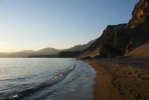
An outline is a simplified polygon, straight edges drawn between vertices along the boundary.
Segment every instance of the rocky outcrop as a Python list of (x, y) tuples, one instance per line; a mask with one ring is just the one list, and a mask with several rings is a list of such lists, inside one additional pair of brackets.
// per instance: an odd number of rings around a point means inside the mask
[(132, 29), (143, 23), (147, 23), (145, 22), (149, 21), (149, 0), (140, 0), (135, 6), (133, 11), (132, 14), (132, 18), (129, 22), (127, 28), (132, 28)]
[(129, 43), (130, 37), (128, 33), (126, 32), (125, 32), (124, 28), (125, 28), (127, 24), (121, 24), (117, 25), (110, 25), (104, 30), (102, 35), (101, 38), (101, 46), (100, 53), (101, 57), (115, 57), (121, 55), (123, 55), (125, 51), (125, 49), (128, 43)]
[(125, 48), (129, 51), (130, 51), (149, 41), (149, 0), (141, 0), (135, 5), (132, 15), (132, 19), (129, 21), (127, 26), (126, 29), (129, 30), (131, 38), (131, 41), (129, 43), (127, 48)]
[[(128, 45), (128, 40), (130, 40), (129, 35), (129, 33), (128, 35), (125, 31), (124, 33), (124, 28), (125, 28), (127, 24), (120, 24), (118, 25), (112, 25), (106, 26), (108, 27), (104, 30), (102, 35), (87, 49), (86, 49), (82, 55), (84, 56), (88, 56), (93, 57), (97, 55), (98, 53), (100, 56), (101, 57), (114, 57), (119, 55), (123, 55), (123, 53), (125, 50), (127, 43)], [(94, 52), (98, 50), (98, 51), (100, 53)]]
[(123, 56), (124, 54), (129, 52), (143, 44), (149, 41), (149, 0), (140, 0), (135, 6), (132, 15), (132, 19), (126, 24), (112, 25), (106, 26), (108, 27), (104, 30), (102, 35), (87, 49), (84, 51), (92, 52), (98, 48), (100, 51), (99, 53), (100, 57), (112, 57)]

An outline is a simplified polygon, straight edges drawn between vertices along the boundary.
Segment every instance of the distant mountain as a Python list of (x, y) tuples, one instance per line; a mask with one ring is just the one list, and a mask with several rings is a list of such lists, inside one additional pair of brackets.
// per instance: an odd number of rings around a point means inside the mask
[(22, 52), (17, 52), (5, 53), (0, 53), (0, 57), (26, 57), (30, 54), (29, 53), (25, 53), (21, 51)]
[(82, 51), (86, 49), (90, 46), (92, 46), (90, 45), (96, 41), (96, 40), (96, 39), (89, 42), (86, 44), (81, 45), (77, 45), (73, 47), (67, 49), (61, 50), (64, 51)]
[(24, 53), (34, 53), (36, 51), (32, 50), (24, 50), (22, 51), (19, 52), (22, 53), (20, 52)]
[(60, 50), (53, 48), (46, 48), (39, 50), (31, 54), (36, 55), (58, 55), (58, 53), (62, 50)]
[(88, 44), (81, 45), (77, 45), (71, 48), (67, 49), (61, 51), (58, 56), (61, 57), (76, 57), (80, 55), (83, 51), (92, 45), (92, 43), (93, 43), (97, 40), (93, 40), (87, 43)]
[(25, 50), (17, 52), (10, 52), (12, 53), (2, 52), (0, 53), (0, 57), (54, 57), (58, 56), (60, 52), (71, 51), (71, 52), (75, 51), (73, 52), (78, 51), (82, 51), (90, 46), (95, 40), (93, 40), (91, 41), (86, 44), (82, 45), (78, 45), (71, 48), (60, 50), (53, 48), (45, 48), (37, 51), (31, 50)]
[[(104, 57), (108, 58), (122, 56), (128, 53), (137, 48), (143, 44), (149, 42), (149, 1), (147, 0), (138, 0), (140, 1), (136, 4), (132, 13), (132, 17), (130, 21), (129, 22), (125, 24), (113, 25), (108, 25), (106, 29), (104, 30), (102, 35), (88, 48), (80, 55), (80, 57), (89, 56), (94, 57), (92, 56)], [(149, 52), (149, 49), (147, 49), (148, 50)]]

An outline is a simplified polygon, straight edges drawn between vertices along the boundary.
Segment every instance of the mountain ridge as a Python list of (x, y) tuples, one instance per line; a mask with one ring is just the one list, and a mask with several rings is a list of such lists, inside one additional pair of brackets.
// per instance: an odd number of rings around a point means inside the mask
[(82, 51), (90, 46), (96, 39), (94, 40), (92, 40), (85, 44), (73, 46), (73, 47), (67, 49), (63, 49), (61, 50), (49, 47), (38, 50), (37, 51), (33, 50), (24, 50), (16, 52), (0, 52), (0, 57), (36, 57), (40, 56), (45, 57), (43, 56), (48, 57), (53, 57), (58, 56), (60, 52), (67, 51), (72, 51), (70, 52), (77, 51)]

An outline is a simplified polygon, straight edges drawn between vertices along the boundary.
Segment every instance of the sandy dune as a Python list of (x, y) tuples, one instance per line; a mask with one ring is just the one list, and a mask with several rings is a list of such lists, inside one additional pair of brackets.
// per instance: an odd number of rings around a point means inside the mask
[(126, 55), (126, 56), (137, 57), (149, 57), (149, 43), (146, 43), (142, 45), (134, 50), (127, 54)]

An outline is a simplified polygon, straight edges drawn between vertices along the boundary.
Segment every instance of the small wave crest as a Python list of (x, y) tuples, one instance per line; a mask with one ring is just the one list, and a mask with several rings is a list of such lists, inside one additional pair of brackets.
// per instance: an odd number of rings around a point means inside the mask
[(57, 74), (53, 77), (50, 79), (38, 84), (31, 88), (26, 89), (22, 91), (20, 91), (16, 93), (15, 93), (8, 98), (6, 99), (13, 100), (18, 100), (24, 98), (26, 96), (30, 95), (30, 94), (40, 90), (41, 89), (45, 88), (46, 87), (51, 86), (65, 79), (68, 74), (75, 69), (76, 65), (69, 67)]

